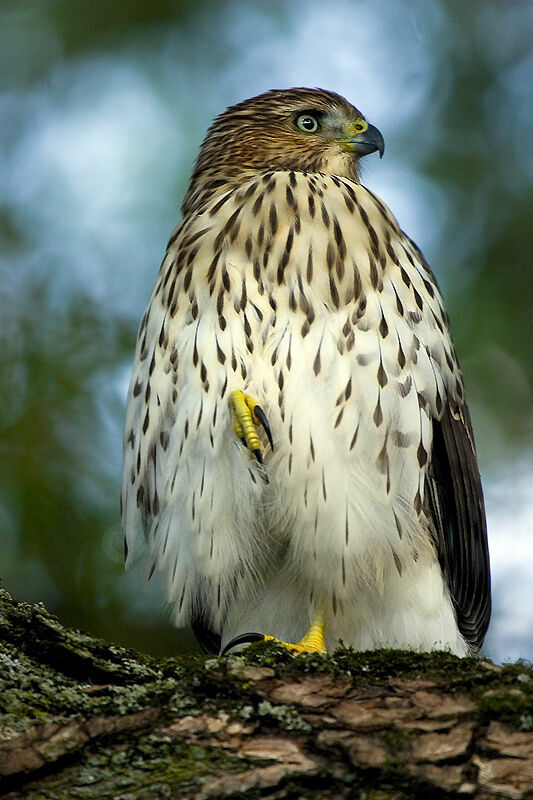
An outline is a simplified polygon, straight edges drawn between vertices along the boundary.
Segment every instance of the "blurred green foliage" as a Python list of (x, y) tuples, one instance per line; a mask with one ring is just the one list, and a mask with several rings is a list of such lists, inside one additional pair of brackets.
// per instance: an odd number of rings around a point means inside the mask
[[(94, 243), (94, 250), (67, 250), (68, 233), (47, 249), (39, 248), (40, 227), (25, 215), (31, 201), (17, 199), (20, 186), (8, 188), (0, 204), (0, 480), (0, 578), (20, 599), (43, 600), (65, 621), (124, 644), (158, 652), (174, 651), (178, 640), (152, 596), (145, 604), (135, 587), (141, 576), (122, 576), (118, 502), (124, 391), (142, 304), (137, 298), (126, 308), (120, 301), (120, 284), (138, 283), (146, 300), (166, 240), (157, 225), (169, 234), (178, 211), (177, 178), (172, 185), (176, 157), (169, 148), (161, 154), (160, 203), (153, 220), (138, 214), (135, 225), (154, 238), (153, 259), (141, 277), (117, 269), (115, 279), (96, 292), (74, 279), (78, 259), (104, 263), (106, 274), (112, 275), (117, 262)], [(444, 217), (430, 257), (444, 288), (471, 401), (482, 464), (488, 467), (532, 447), (533, 328), (531, 254), (533, 250), (533, 110), (529, 95), (533, 72), (531, 4), (527, 2), (439, 2), (437, 24), (411, 36), (430, 36), (431, 64), (420, 63), (421, 72), (432, 67), (430, 107), (415, 106), (408, 122), (388, 134), (412, 170), (438, 187), (445, 200)], [(211, 24), (212, 4), (169, 0), (85, 3), (69, 0), (7, 2), (0, 8), (0, 54), (2, 134), (11, 145), (20, 136), (21, 109), (31, 102), (39, 109), (38, 92), (54, 84), (60, 71), (67, 86), (71, 69), (104, 57), (135, 62), (139, 76), (156, 75), (150, 86), (164, 98), (169, 88), (158, 76), (170, 31), (184, 32), (197, 63), (200, 98), (215, 113), (224, 109), (217, 101), (217, 77), (211, 70), (208, 49), (218, 37)], [(305, 8), (301, 6), (289, 21), (282, 3), (218, 3), (218, 20), (231, 28), (238, 15), (259, 11), (287, 25), (289, 41)], [(230, 63), (240, 56), (238, 49), (213, 55), (217, 64)], [(156, 178), (147, 171), (137, 182), (139, 197)], [(406, 7), (415, 19), (425, 0), (412, 0)], [(190, 148), (190, 119), (180, 121)], [(385, 0), (375, 8), (376, 26), (387, 5)], [(180, 636), (180, 648), (192, 646), (189, 638)], [(269, 64), (258, 61), (258, 76)], [(180, 174), (182, 191), (188, 174)], [(83, 218), (70, 223), (84, 228)], [(337, 13), (333, 2), (325, 13)], [(204, 130), (194, 130), (199, 143)]]

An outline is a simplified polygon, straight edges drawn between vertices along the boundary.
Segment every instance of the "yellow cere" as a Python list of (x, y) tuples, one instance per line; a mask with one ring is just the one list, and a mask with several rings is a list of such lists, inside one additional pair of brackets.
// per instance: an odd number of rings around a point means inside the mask
[(368, 127), (368, 123), (364, 119), (360, 118), (354, 123), (350, 124), (345, 128), (347, 133), (349, 137), (355, 136), (366, 131)]

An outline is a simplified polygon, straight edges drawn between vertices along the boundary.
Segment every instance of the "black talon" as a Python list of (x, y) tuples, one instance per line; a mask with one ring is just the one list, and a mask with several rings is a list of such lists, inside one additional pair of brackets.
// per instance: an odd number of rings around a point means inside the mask
[(254, 456), (259, 464), (262, 465), (263, 463), (262, 455), (260, 450), (259, 448), (252, 451)]
[(226, 645), (221, 652), (219, 656), (224, 656), (234, 647), (241, 644), (248, 644), (266, 640), (263, 634), (252, 632), (248, 633), (242, 634), (235, 637), (228, 643)]
[(254, 413), (257, 418), (263, 427), (267, 436), (269, 442), (272, 450), (274, 449), (273, 440), (270, 427), (265, 413), (262, 408), (258, 404), (254, 408)]

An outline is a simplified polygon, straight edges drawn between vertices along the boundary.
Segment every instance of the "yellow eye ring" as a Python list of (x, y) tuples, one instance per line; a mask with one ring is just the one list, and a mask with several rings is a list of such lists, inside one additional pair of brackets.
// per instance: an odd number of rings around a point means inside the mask
[(309, 113), (305, 113), (298, 116), (296, 120), (296, 125), (301, 132), (308, 133), (313, 133), (317, 131), (319, 127), (319, 123), (316, 117)]

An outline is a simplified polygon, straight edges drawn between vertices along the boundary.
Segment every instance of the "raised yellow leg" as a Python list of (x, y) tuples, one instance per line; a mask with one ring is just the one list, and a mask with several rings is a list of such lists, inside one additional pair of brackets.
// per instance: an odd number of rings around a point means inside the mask
[(262, 458), (263, 446), (257, 434), (256, 426), (262, 425), (265, 431), (270, 444), (273, 450), (273, 442), (270, 427), (265, 413), (260, 405), (255, 399), (239, 390), (231, 392), (229, 403), (232, 415), (235, 433), (243, 443), (248, 447), (259, 463), (262, 463)]

